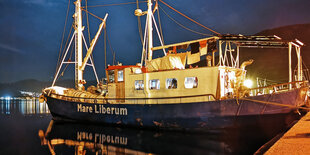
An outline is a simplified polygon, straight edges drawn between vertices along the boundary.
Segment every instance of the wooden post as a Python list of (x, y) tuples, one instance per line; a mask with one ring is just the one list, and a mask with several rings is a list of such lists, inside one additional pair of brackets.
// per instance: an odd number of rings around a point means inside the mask
[(297, 70), (298, 68), (297, 72), (298, 76), (297, 77), (298, 81), (302, 81), (301, 68), (301, 62), (300, 51), (300, 47), (296, 47), (296, 52), (298, 61)]
[[(289, 52), (288, 50), (289, 64), (289, 82), (292, 82), (292, 74), (291, 59), (291, 55), (292, 45), (290, 41), (289, 44), (289, 48), (288, 46), (289, 50), (288, 48)], [(290, 83), (289, 85), (289, 89), (292, 89), (292, 85)]]
[(236, 68), (239, 68), (239, 64), (240, 66), (239, 61), (239, 55), (240, 47), (241, 46), (237, 45), (237, 56), (236, 60), (237, 58), (236, 63)]
[(222, 66), (222, 41), (219, 41), (219, 66)]

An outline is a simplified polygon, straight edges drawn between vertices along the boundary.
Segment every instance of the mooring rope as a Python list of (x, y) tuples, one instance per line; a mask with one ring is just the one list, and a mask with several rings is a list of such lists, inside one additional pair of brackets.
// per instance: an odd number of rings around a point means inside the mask
[(299, 109), (310, 110), (310, 108), (306, 107), (296, 106), (289, 105), (277, 103), (276, 102), (264, 101), (249, 99), (241, 98), (238, 100), (244, 100), (253, 102), (257, 102), (265, 104), (279, 106), (286, 107), (294, 109)]

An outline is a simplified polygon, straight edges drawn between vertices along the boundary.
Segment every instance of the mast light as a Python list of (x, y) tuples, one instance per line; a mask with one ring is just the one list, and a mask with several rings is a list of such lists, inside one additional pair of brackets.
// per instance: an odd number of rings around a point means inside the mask
[(304, 46), (304, 43), (300, 41), (297, 39), (294, 40), (299, 44), (299, 45)]

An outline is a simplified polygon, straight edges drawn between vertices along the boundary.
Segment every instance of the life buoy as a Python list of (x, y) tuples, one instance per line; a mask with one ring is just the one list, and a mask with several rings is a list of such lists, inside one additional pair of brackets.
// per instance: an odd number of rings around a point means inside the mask
[(42, 103), (47, 101), (46, 97), (42, 94), (39, 96), (39, 102)]

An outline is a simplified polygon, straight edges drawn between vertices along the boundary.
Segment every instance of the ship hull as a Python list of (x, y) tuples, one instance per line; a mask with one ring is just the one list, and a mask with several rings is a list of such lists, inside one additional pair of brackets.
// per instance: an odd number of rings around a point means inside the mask
[[(165, 104), (127, 104), (123, 103), (117, 104), (87, 103), (62, 100), (45, 95), (51, 113), (55, 119), (71, 120), (74, 121), (96, 123), (102, 123), (126, 126), (131, 126), (151, 128), (178, 129), (191, 129), (196, 130), (218, 128), (223, 128), (235, 126), (241, 123), (247, 123), (251, 124), (252, 121), (244, 118), (250, 118), (257, 119), (257, 116), (289, 113), (298, 109), (296, 108), (305, 104), (305, 93), (306, 89), (301, 88), (279, 93), (248, 97), (241, 99), (230, 99), (215, 101), (185, 103)], [(275, 104), (268, 104), (270, 103), (277, 103)]]

